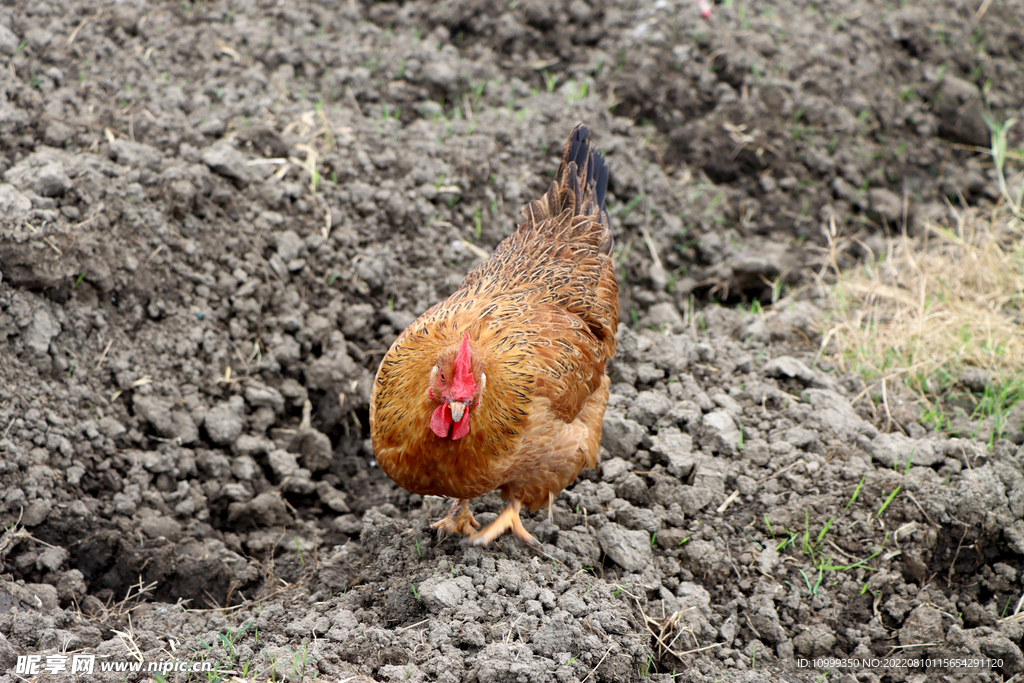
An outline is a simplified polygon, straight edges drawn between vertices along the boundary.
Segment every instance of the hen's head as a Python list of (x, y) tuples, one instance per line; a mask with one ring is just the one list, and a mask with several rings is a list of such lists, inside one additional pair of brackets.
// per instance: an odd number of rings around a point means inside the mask
[(473, 358), (469, 343), (469, 334), (466, 333), (457, 351), (453, 353), (454, 349), (442, 353), (431, 372), (429, 394), (430, 398), (439, 404), (433, 412), (430, 424), (431, 430), (440, 438), (447, 438), (451, 429), (451, 439), (456, 440), (466, 435), (469, 431), (469, 418), (472, 406), (478, 404), (487, 378), (481, 371), (479, 383), (476, 381), (473, 370)]

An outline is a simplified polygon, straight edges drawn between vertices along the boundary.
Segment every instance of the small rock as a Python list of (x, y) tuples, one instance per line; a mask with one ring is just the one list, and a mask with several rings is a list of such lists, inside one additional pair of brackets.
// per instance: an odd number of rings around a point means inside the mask
[(438, 60), (432, 60), (421, 70), (421, 78), (427, 82), (445, 89), (449, 89), (454, 88), (457, 80), (457, 75), (454, 69), (445, 62)]
[(199, 441), (199, 430), (190, 413), (182, 410), (173, 410), (172, 417), (174, 436), (183, 444), (191, 444)]
[(1003, 660), (1006, 672), (1018, 672), (1024, 669), (1024, 656), (1016, 643), (1006, 636), (1000, 633), (992, 633), (978, 638), (979, 649), (986, 657)]
[(812, 383), (815, 378), (815, 373), (802, 362), (790, 356), (780, 356), (765, 364), (761, 371), (766, 377), (784, 378), (794, 378), (808, 384)]
[(990, 131), (984, 120), (983, 98), (979, 89), (976, 85), (963, 79), (946, 74), (932, 99), (932, 111), (940, 120), (940, 135), (948, 136), (968, 144), (988, 147), (990, 139)]
[(20, 43), (18, 36), (9, 29), (4, 23), (0, 23), (0, 53), (8, 56), (12, 56), (16, 54), (18, 46)]
[(74, 131), (71, 127), (64, 123), (59, 121), (52, 121), (47, 124), (44, 134), (43, 140), (46, 145), (54, 147), (63, 147), (74, 135)]
[(303, 385), (291, 377), (283, 379), (278, 389), (291, 406), (296, 407), (301, 407), (308, 398), (308, 391)]
[(724, 493), (726, 476), (724, 461), (719, 458), (703, 458), (698, 464), (694, 473), (693, 488), (701, 488), (720, 493)]
[(276, 447), (273, 441), (265, 437), (248, 434), (242, 434), (235, 442), (232, 449), (235, 454), (248, 456), (259, 455), (264, 455)]
[[(806, 339), (815, 335), (823, 311), (810, 301), (794, 301), (783, 307), (782, 302), (776, 307), (782, 309), (776, 311), (776, 321), (773, 327), (777, 325), (778, 329), (785, 330), (789, 333), (801, 333)], [(827, 378), (822, 379), (818, 374), (811, 378), (818, 382), (828, 384)]]
[(657, 533), (661, 526), (661, 521), (651, 509), (628, 505), (614, 511), (614, 520), (628, 529), (645, 531), (650, 535)]
[(66, 604), (72, 601), (81, 601), (86, 593), (87, 589), (83, 573), (77, 569), (72, 569), (57, 573), (56, 587), (61, 603)]
[(312, 428), (300, 429), (289, 446), (289, 451), (293, 453), (300, 453), (299, 457), (303, 466), (313, 472), (320, 472), (329, 468), (333, 459), (333, 451), (330, 439), (324, 434)]
[(597, 532), (597, 539), (602, 549), (614, 562), (629, 572), (639, 572), (653, 563), (653, 557), (650, 535), (646, 532), (629, 530), (614, 522), (609, 522), (601, 527)]
[(382, 313), (387, 321), (395, 331), (399, 331), (403, 330), (413, 323), (416, 319), (415, 315), (407, 311), (401, 310), (384, 310)]
[(806, 656), (823, 656), (834, 652), (836, 637), (828, 627), (821, 623), (809, 625), (801, 632), (793, 638), (793, 645), (796, 652)]
[(685, 324), (683, 318), (674, 303), (664, 302), (651, 306), (648, 310), (648, 319), (657, 329), (666, 329), (673, 332), (677, 326), (681, 327)]
[(46, 307), (40, 307), (33, 312), (31, 321), (23, 332), (23, 343), (40, 356), (45, 356), (49, 351), (50, 343), (52, 339), (61, 333), (62, 329), (61, 325), (54, 317)]
[(963, 370), (958, 376), (958, 381), (973, 393), (982, 393), (991, 382), (991, 374), (984, 369), (971, 367)]
[(780, 643), (786, 640), (786, 633), (781, 626), (777, 610), (772, 596), (764, 593), (759, 593), (749, 597), (747, 614), (750, 624), (762, 638), (771, 643)]
[[(411, 683), (423, 683), (434, 678), (426, 675), (416, 664), (409, 663), (401, 665), (387, 665), (381, 666), (377, 672), (378, 680), (390, 682)], [(367, 677), (360, 676), (352, 678), (346, 676), (343, 680), (355, 683), (368, 683), (375, 680)]]
[(52, 572), (60, 569), (70, 556), (67, 550), (56, 546), (52, 546), (44, 549), (39, 555), (36, 560), (36, 567), (39, 569), (44, 569)]
[(268, 454), (268, 463), (271, 469), (279, 480), (294, 474), (299, 468), (297, 460), (294, 454), (281, 449), (275, 449)]
[(704, 414), (714, 410), (715, 405), (708, 395), (700, 386), (691, 374), (680, 374), (679, 378), (682, 392), (681, 397), (689, 400), (696, 404)]
[(834, 391), (826, 389), (808, 389), (802, 392), (802, 397), (813, 407), (813, 415), (824, 430), (832, 433), (842, 439), (853, 439), (859, 434), (866, 434), (869, 438), (875, 436), (878, 432), (872, 425), (859, 416), (853, 408), (848, 397), (843, 396)]
[(218, 445), (231, 445), (241, 434), (243, 427), (243, 419), (230, 405), (221, 403), (207, 412), (204, 421), (204, 425), (211, 440)]
[(771, 459), (771, 451), (768, 443), (762, 439), (752, 439), (744, 443), (743, 456), (753, 464), (759, 467), (765, 467)]
[(28, 30), (25, 34), (25, 39), (31, 47), (38, 49), (43, 49), (50, 45), (53, 39), (53, 33), (46, 29), (39, 27), (35, 27)]
[[(254, 481), (260, 472), (259, 466), (251, 455), (240, 455), (232, 459), (230, 467), (232, 475), (239, 481)], [(241, 443), (242, 439), (246, 438), (246, 434), (242, 436), (237, 443)], [(260, 452), (266, 453), (273, 449), (264, 449)]]
[(766, 548), (761, 552), (758, 558), (758, 564), (761, 571), (765, 576), (772, 576), (774, 570), (778, 565), (780, 561), (780, 556), (774, 545), (768, 544)]
[(145, 168), (155, 171), (159, 171), (163, 155), (159, 150), (149, 145), (127, 140), (115, 139), (110, 144), (110, 150), (114, 160), (121, 164), (135, 168)]
[(637, 380), (644, 384), (652, 384), (657, 381), (664, 378), (665, 374), (664, 370), (649, 363), (638, 363), (636, 366)]
[(687, 517), (695, 517), (705, 508), (714, 501), (716, 497), (714, 492), (707, 487), (685, 486), (677, 487), (677, 501)]
[(945, 458), (944, 451), (935, 447), (932, 442), (924, 439), (912, 439), (900, 433), (877, 434), (871, 441), (871, 447), (873, 458), (889, 469), (895, 465), (896, 469), (902, 472), (907, 466), (908, 461), (913, 466), (930, 467), (943, 462)]
[(739, 451), (740, 433), (735, 421), (729, 413), (723, 410), (718, 410), (709, 413), (703, 417), (702, 428), (703, 442), (715, 452), (727, 455), (732, 455)]
[(621, 458), (613, 457), (601, 462), (601, 475), (604, 480), (609, 481), (616, 479), (620, 475), (632, 469), (632, 464)]
[(312, 480), (311, 474), (309, 470), (302, 467), (297, 467), (293, 474), (285, 478), (281, 482), (281, 489), (282, 493), (304, 496), (309, 496), (316, 491), (316, 485)]
[(672, 407), (672, 402), (663, 392), (648, 390), (640, 392), (629, 407), (626, 413), (626, 418), (632, 420), (649, 427), (669, 411)]
[(352, 379), (359, 376), (359, 369), (347, 352), (344, 339), (336, 339), (334, 334), (328, 346), (328, 351), (319, 357), (308, 363), (305, 374), (307, 389), (337, 392), (338, 387), (347, 386)]
[(250, 488), (238, 483), (226, 483), (221, 490), (221, 497), (231, 502), (247, 502), (253, 499), (253, 494)]
[(321, 501), (334, 511), (344, 513), (351, 512), (347, 504), (345, 492), (338, 490), (325, 481), (321, 480), (316, 483), (316, 491)]
[(5, 588), (16, 599), (44, 613), (51, 613), (59, 608), (59, 597), (55, 587), (48, 584), (31, 584), (5, 583)]
[(277, 235), (277, 253), (280, 257), (282, 261), (286, 263), (297, 258), (302, 245), (302, 241), (298, 234), (292, 230), (285, 230)]
[(614, 386), (634, 386), (638, 378), (638, 374), (634, 365), (621, 359), (617, 361), (614, 357), (606, 364), (606, 370)]
[(219, 137), (223, 135), (227, 127), (223, 120), (217, 117), (211, 117), (199, 125), (198, 131), (204, 135), (211, 137)]
[(683, 553), (690, 566), (692, 571), (705, 575), (714, 572), (716, 566), (720, 564), (723, 560), (721, 552), (717, 550), (714, 543), (710, 541), (697, 539), (699, 540), (692, 540), (683, 546)]
[(601, 445), (613, 456), (627, 459), (635, 453), (637, 447), (640, 443), (646, 430), (635, 421), (616, 416), (605, 415), (603, 422)]
[(791, 270), (798, 265), (791, 249), (778, 242), (766, 242), (753, 245), (741, 252), (728, 257), (716, 269), (719, 276), (742, 285), (755, 282), (772, 281), (778, 278), (781, 274)]
[(670, 410), (666, 417), (669, 420), (673, 423), (683, 425), (689, 432), (694, 433), (696, 428), (700, 425), (703, 414), (701, 407), (695, 402), (690, 400), (681, 400)]
[(832, 182), (832, 188), (836, 196), (856, 206), (863, 205), (866, 199), (860, 189), (841, 176), (837, 176)]
[(351, 514), (343, 514), (336, 518), (331, 525), (332, 530), (349, 536), (354, 536), (362, 531), (363, 523), (361, 519), (355, 515)]
[[(763, 316), (759, 315), (751, 315), (743, 319), (737, 336), (744, 341), (755, 341), (765, 343), (769, 342), (771, 337), (767, 322)], [(742, 370), (745, 372), (751, 371), (749, 370)]]
[(868, 196), (870, 209), (882, 219), (884, 223), (890, 226), (899, 225), (902, 221), (904, 211), (903, 202), (900, 197), (888, 189), (882, 188), (872, 188), (868, 190)]
[(783, 435), (783, 440), (791, 444), (796, 447), (805, 449), (810, 446), (816, 443), (818, 439), (816, 435), (813, 431), (800, 427), (794, 427), (787, 430)]
[(440, 578), (432, 577), (421, 583), (417, 591), (429, 611), (437, 613), (444, 609), (457, 609), (463, 602), (469, 591), (476, 592), (471, 579), (465, 576), (451, 578)]
[(261, 384), (252, 384), (246, 388), (244, 396), (247, 403), (253, 407), (260, 407), (264, 406), (272, 408), (276, 412), (281, 412), (284, 407), (284, 398), (278, 390)]
[(59, 162), (53, 162), (36, 169), (28, 187), (43, 197), (56, 197), (62, 195), (73, 187), (73, 183), (66, 173), (63, 164)]
[(638, 504), (645, 504), (647, 501), (648, 487), (644, 479), (632, 473), (627, 473), (619, 482), (615, 488), (615, 493), (621, 498), (630, 502)]
[(644, 355), (647, 361), (671, 375), (676, 375), (685, 371), (688, 367), (690, 354), (693, 344), (689, 337), (682, 334), (662, 334), (649, 330), (644, 333), (649, 334), (654, 338), (654, 342)]
[(141, 522), (140, 527), (143, 533), (148, 537), (152, 539), (163, 537), (171, 541), (176, 542), (181, 539), (182, 529), (181, 524), (172, 518), (160, 515), (161, 516), (148, 517)]
[(109, 438), (114, 439), (125, 434), (127, 430), (119, 421), (112, 417), (108, 416), (99, 420), (98, 428), (101, 433)]
[(662, 457), (668, 463), (667, 468), (670, 474), (681, 479), (686, 479), (697, 462), (697, 457), (693, 452), (692, 437), (688, 434), (684, 434), (676, 427), (668, 427), (660, 430), (651, 440), (651, 452)]
[(292, 517), (286, 505), (279, 492), (275, 491), (267, 491), (257, 496), (248, 503), (233, 503), (228, 506), (228, 514), (229, 522), (233, 523), (239, 520), (244, 520), (258, 526), (266, 527), (275, 526), (281, 526), (291, 521)]
[(942, 614), (933, 607), (923, 604), (915, 608), (907, 618), (899, 632), (899, 642), (903, 646), (922, 643), (942, 643), (944, 638), (944, 630), (942, 622)]
[(0, 214), (10, 216), (25, 213), (32, 209), (32, 203), (30, 198), (19, 190), (13, 185), (9, 183), (0, 183)]
[(155, 396), (149, 395), (147, 396), (134, 396), (131, 403), (137, 414), (150, 424), (160, 437), (173, 438), (177, 433), (171, 411), (172, 402)]
[(601, 555), (601, 550), (595, 537), (591, 534), (586, 532), (584, 527), (580, 526), (568, 531), (564, 530), (559, 533), (555, 542), (556, 546), (570, 555), (577, 556), (581, 561), (599, 562)]
[(203, 151), (201, 159), (214, 172), (243, 184), (247, 184), (251, 178), (250, 172), (247, 166), (245, 157), (228, 142), (224, 141), (215, 144)]
[(174, 466), (176, 462), (176, 458), (174, 454), (166, 451), (162, 452), (158, 451), (141, 451), (137, 453), (136, 457), (144, 469), (153, 473), (158, 473), (169, 472)]
[(1024, 520), (1017, 519), (1011, 525), (1003, 528), (1003, 534), (1009, 547), (1019, 555), (1024, 555)]
[(29, 504), (21, 519), (21, 524), (26, 527), (34, 527), (43, 523), (47, 518), (52, 508), (52, 504), (49, 500), (43, 499), (36, 499)]

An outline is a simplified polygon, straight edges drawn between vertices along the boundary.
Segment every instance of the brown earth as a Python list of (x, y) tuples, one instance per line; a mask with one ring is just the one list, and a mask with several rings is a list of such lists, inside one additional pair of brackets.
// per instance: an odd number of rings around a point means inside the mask
[[(1024, 415), (1015, 412), (1002, 430), (983, 422), (958, 440), (924, 426), (913, 403), (896, 394), (888, 415), (862, 396), (863, 382), (815, 360), (818, 308), (789, 292), (819, 269), (830, 238), (847, 264), (883, 247), (885, 236), (997, 198), (985, 120), (1019, 116), (1024, 98), (1024, 16), (1018, 3), (939, 0), (927, 8), (859, 0), (781, 3), (730, 0), (704, 20), (694, 2), (271, 2), (40, 2), (0, 6), (0, 520), (7, 530), (0, 541), (0, 683), (41, 677), (14, 673), (18, 655), (70, 652), (213, 662), (218, 677), (457, 681), (801, 680), (882, 681), (1004, 681), (1024, 671), (1020, 603), (1024, 565)], [(413, 318), (443, 296), (515, 226), (520, 205), (544, 192), (563, 140), (576, 121), (587, 122), (607, 156), (623, 315), (600, 472), (588, 472), (556, 500), (552, 525), (541, 512), (525, 524), (545, 545), (541, 555), (508, 538), (482, 551), (429, 533), (445, 502), (407, 494), (376, 469), (366, 430), (369, 383), (385, 348)], [(477, 505), (484, 522), (501, 504), (493, 494)]]

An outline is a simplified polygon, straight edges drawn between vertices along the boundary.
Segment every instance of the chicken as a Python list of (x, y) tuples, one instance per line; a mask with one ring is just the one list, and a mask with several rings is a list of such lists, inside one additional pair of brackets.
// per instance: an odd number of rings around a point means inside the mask
[[(588, 128), (580, 124), (570, 134), (553, 182), (545, 195), (522, 209), (525, 220), (446, 300), (433, 306), (401, 333), (383, 359), (372, 387), (369, 418), (374, 453), (383, 472), (411, 493), (455, 498), (448, 516), (433, 525), (438, 530), (469, 535), (471, 544), (486, 545), (508, 531), (534, 547), (537, 542), (523, 526), (519, 514), (524, 505), (532, 511), (548, 505), (584, 468), (596, 466), (610, 382), (604, 367), (615, 352), (618, 317), (618, 286), (611, 257), (613, 242), (605, 200), (609, 170), (601, 154), (591, 151)], [(469, 500), (497, 489), (509, 503), (492, 523), (481, 530), (470, 509)]]

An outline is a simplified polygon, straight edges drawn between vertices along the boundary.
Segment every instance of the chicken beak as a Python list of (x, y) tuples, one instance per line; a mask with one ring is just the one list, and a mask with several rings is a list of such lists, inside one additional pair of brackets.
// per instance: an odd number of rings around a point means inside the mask
[(449, 403), (449, 407), (451, 411), (453, 421), (457, 423), (462, 420), (466, 407), (466, 402), (450, 401)]

